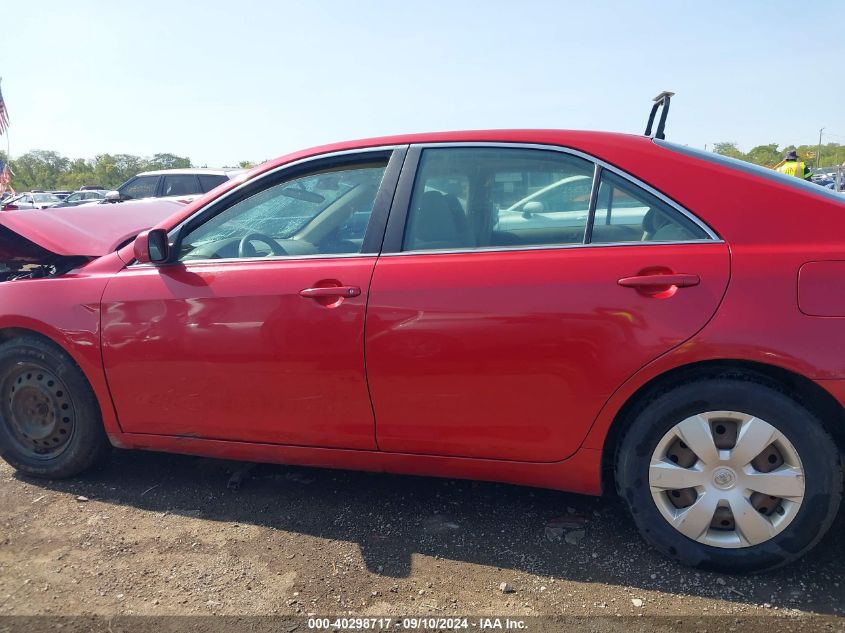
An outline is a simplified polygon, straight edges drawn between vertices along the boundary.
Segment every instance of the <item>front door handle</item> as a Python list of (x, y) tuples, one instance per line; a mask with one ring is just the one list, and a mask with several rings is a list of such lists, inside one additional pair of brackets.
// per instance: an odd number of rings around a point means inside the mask
[(674, 286), (679, 288), (695, 286), (700, 283), (700, 277), (695, 274), (670, 274), (656, 273), (622, 278), (618, 280), (618, 284), (624, 287), (649, 290)]
[(300, 291), (300, 296), (308, 298), (315, 298), (338, 297), (342, 298), (355, 297), (361, 295), (361, 288), (354, 286), (331, 286), (329, 287), (319, 287), (307, 288)]

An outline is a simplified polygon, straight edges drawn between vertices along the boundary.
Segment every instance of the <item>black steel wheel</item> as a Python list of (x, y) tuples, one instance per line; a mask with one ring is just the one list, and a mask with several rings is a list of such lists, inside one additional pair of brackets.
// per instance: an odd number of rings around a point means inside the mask
[(22, 363), (6, 374), (0, 392), (8, 395), (8, 424), (11, 438), (20, 452), (33, 459), (53, 459), (66, 449), (73, 436), (76, 414), (65, 383), (44, 367), (34, 363)]
[(104, 431), (98, 403), (83, 373), (67, 354), (50, 342), (34, 337), (22, 337), (0, 345), (0, 455), (15, 468), (28, 475), (49, 478), (61, 478), (75, 475), (91, 466), (108, 451), (109, 444)]

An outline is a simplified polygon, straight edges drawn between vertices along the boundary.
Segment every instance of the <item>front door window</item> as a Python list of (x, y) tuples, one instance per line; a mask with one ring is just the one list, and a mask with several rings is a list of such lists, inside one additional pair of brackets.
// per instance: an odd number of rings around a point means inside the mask
[(233, 204), (185, 236), (181, 243), (179, 258), (183, 261), (196, 260), (332, 254), (352, 254), (361, 252), (368, 223), (387, 162), (378, 162), (324, 170), (275, 184)]

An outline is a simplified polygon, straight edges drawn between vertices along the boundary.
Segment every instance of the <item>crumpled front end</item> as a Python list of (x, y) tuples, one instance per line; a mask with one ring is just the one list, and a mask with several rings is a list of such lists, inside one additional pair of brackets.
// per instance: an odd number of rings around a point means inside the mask
[(56, 276), (63, 274), (89, 261), (89, 257), (61, 255), (48, 250), (4, 226), (0, 225), (0, 282), (16, 280)]

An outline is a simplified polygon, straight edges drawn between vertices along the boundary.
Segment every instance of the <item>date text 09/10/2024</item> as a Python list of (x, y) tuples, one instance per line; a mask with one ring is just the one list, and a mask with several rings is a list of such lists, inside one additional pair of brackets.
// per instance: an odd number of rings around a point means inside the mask
[(444, 618), (428, 617), (383, 618), (350, 617), (352, 618), (309, 618), (307, 625), (308, 630), (333, 630), (350, 631), (373, 630), (428, 630), (432, 629), (443, 630), (457, 630), (473, 628), (480, 630), (525, 630), (527, 626), (524, 620), (508, 618), (484, 617), (472, 622), (469, 618), (455, 617)]

